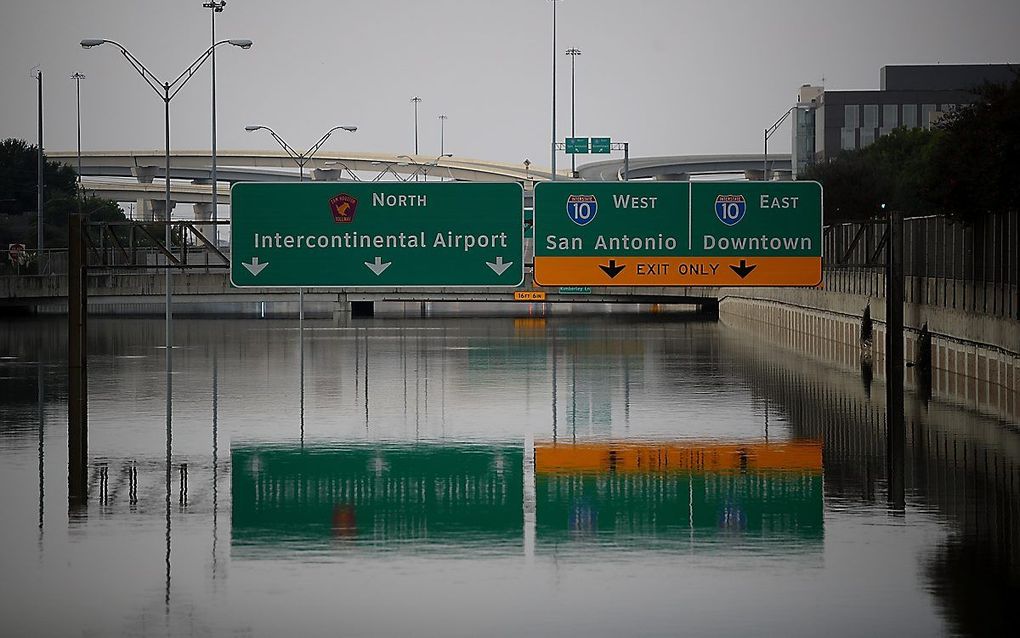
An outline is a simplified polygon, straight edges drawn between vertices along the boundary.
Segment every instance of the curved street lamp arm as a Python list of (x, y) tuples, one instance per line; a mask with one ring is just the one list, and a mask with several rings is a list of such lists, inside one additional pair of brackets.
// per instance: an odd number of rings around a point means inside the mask
[(414, 171), (410, 173), (404, 181), (408, 181), (418, 175), (422, 173), (423, 168), (428, 165), (418, 161), (414, 158), (408, 155), (397, 155), (398, 159), (402, 158), (406, 159), (407, 163), (415, 167)]
[(767, 129), (765, 134), (766, 138), (771, 136), (782, 124), (797, 107), (799, 106), (795, 105), (787, 110), (772, 126)]
[(330, 137), (332, 133), (339, 129), (346, 128), (343, 126), (335, 126), (325, 133), (304, 155), (305, 161), (310, 160), (326, 141)]
[(301, 168), (307, 159), (296, 151), (271, 128), (267, 126), (258, 127), (268, 131), (273, 138)]
[[(140, 75), (151, 88), (159, 95), (161, 99), (166, 99), (164, 87), (163, 83), (129, 51), (122, 45), (115, 41), (107, 39), (102, 39), (102, 43), (106, 43), (111, 44), (118, 48), (126, 60)], [(89, 46), (95, 46), (94, 44)]]
[(176, 87), (169, 96), (172, 99), (183, 87), (194, 74), (212, 54), (215, 48), (225, 44), (229, 44), (233, 42), (229, 39), (219, 41), (212, 45), (183, 71), (171, 82), (166, 86), (170, 88)]

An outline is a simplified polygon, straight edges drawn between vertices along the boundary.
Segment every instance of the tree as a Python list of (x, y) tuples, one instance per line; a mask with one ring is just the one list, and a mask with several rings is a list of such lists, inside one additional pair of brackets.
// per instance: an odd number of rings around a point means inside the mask
[(882, 203), (907, 215), (943, 214), (971, 223), (982, 223), (990, 214), (1020, 210), (1020, 108), (1020, 77), (1019, 73), (1010, 84), (988, 84), (976, 90), (977, 101), (951, 111), (931, 130), (899, 128), (864, 149), (843, 152), (830, 162), (811, 166), (799, 177), (820, 182), (825, 190), (825, 220), (830, 223), (868, 219), (880, 213)]
[[(35, 248), (37, 240), (37, 147), (18, 139), (10, 138), (0, 141), (0, 248), (6, 248), (9, 243), (21, 243)], [(90, 221), (113, 221), (127, 219), (116, 202), (79, 192), (75, 169), (58, 162), (46, 161), (44, 167), (44, 241), (47, 248), (67, 247), (67, 233), (68, 215), (81, 211), (87, 215)]]
[(1020, 84), (1020, 72), (1009, 85), (987, 84), (976, 90), (978, 100), (951, 112), (938, 123), (941, 140), (932, 157), (932, 186), (938, 211), (968, 221), (974, 221), (992, 214), (1020, 210)]
[(906, 215), (918, 215), (930, 212), (932, 193), (930, 186), (930, 168), (933, 149), (939, 142), (939, 132), (900, 128), (880, 138), (867, 148), (844, 152), (831, 161), (810, 166), (800, 178), (821, 182), (824, 189), (825, 220), (829, 223), (864, 220), (879, 215), (883, 206), (903, 211)]

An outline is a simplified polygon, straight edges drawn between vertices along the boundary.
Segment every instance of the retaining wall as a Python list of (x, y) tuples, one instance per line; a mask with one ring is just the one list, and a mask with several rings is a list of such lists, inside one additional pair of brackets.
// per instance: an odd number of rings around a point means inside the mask
[[(932, 338), (932, 370), (929, 389), (916, 367), (906, 368), (906, 384), (912, 389), (926, 393), (930, 391), (932, 397), (960, 404), (1020, 425), (1020, 325), (1017, 321), (916, 304), (906, 304), (904, 310), (906, 360), (913, 363), (917, 355), (918, 334), (926, 321)], [(845, 365), (848, 371), (884, 378), (885, 354), (885, 300), (816, 289), (734, 289), (719, 301), (719, 320), (727, 325), (755, 331), (774, 343)], [(874, 338), (870, 349), (860, 340), (864, 309), (870, 304)]]

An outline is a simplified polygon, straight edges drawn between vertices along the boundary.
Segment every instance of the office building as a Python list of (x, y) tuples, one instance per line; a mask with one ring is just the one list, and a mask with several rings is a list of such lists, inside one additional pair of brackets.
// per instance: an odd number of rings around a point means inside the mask
[(798, 92), (798, 104), (806, 107), (793, 110), (792, 153), (794, 177), (811, 163), (830, 160), (842, 151), (867, 147), (879, 137), (899, 127), (927, 129), (955, 107), (972, 102), (977, 98), (973, 90), (986, 82), (1009, 83), (1016, 77), (1017, 66), (1006, 64), (983, 64), (979, 65), (892, 65), (881, 67), (880, 90), (832, 91), (817, 86), (803, 85)]

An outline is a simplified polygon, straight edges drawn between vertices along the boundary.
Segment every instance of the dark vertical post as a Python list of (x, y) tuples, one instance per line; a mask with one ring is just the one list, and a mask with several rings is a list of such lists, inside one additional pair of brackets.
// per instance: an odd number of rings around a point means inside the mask
[(37, 180), (37, 263), (41, 265), (42, 253), (44, 246), (44, 169), (45, 165), (43, 139), (43, 74), (41, 69), (37, 72), (38, 88), (38, 119)]
[(87, 435), (87, 332), (86, 328), (87, 312), (87, 256), (84, 241), (84, 216), (76, 214), (69, 216), (68, 313), (68, 368), (69, 378), (68, 401), (68, 435), (69, 457), (68, 492), (71, 505), (82, 505), (87, 497), (87, 474), (88, 458)]
[(624, 173), (623, 177), (624, 181), (629, 181), (629, 142), (624, 142)]
[(903, 313), (904, 291), (903, 236), (903, 217), (900, 211), (890, 211), (888, 218), (886, 313), (887, 444), (888, 494), (890, 506), (901, 510), (905, 505), (904, 465), (905, 457), (904, 392), (904, 348)]
[(556, 129), (556, 33), (556, 5), (558, 0), (552, 0), (552, 86), (552, 115), (551, 136), (552, 140), (551, 149), (551, 166), (552, 172), (551, 181), (557, 180), (556, 169), (556, 146), (557, 142)]

